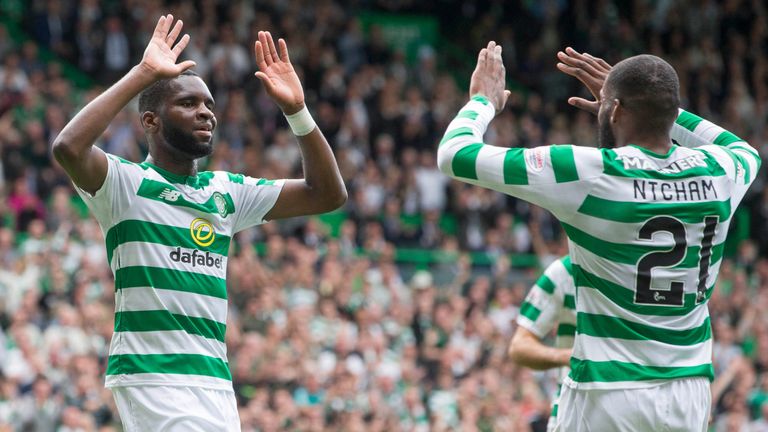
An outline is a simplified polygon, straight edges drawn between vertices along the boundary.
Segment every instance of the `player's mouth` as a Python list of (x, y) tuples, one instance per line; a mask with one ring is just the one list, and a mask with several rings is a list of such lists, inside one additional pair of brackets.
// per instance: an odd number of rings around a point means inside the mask
[(213, 126), (210, 124), (207, 124), (196, 127), (194, 130), (195, 135), (200, 136), (198, 137), (206, 138), (210, 139), (212, 136)]

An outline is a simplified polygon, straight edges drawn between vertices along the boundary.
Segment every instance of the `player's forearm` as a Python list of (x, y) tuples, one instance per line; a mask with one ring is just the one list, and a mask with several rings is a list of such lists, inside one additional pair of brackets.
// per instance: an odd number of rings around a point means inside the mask
[(61, 163), (66, 163), (66, 159), (73, 159), (82, 158), (89, 153), (91, 148), (100, 135), (105, 131), (109, 124), (120, 111), (137, 95), (144, 89), (155, 81), (152, 75), (137, 65), (132, 69), (120, 80), (84, 107), (62, 130), (53, 143), (53, 153)]
[(521, 337), (517, 332), (510, 345), (508, 353), (512, 361), (522, 366), (537, 370), (544, 370), (568, 365), (570, 360), (571, 350), (566, 348), (557, 348), (544, 345), (536, 338), (527, 336)]
[(334, 210), (342, 206), (347, 201), (347, 191), (331, 147), (323, 135), (319, 128), (315, 127), (313, 131), (306, 135), (298, 138), (302, 156), (302, 163), (305, 183), (311, 192), (312, 199), (317, 207), (315, 213), (322, 213)]
[(448, 127), (438, 147), (437, 156), (438, 167), (445, 174), (455, 178), (464, 179), (471, 179), (476, 178), (476, 163), (479, 152), (484, 147), (483, 136), (489, 124), (495, 116), (495, 110), (485, 97), (475, 95), (460, 111)]

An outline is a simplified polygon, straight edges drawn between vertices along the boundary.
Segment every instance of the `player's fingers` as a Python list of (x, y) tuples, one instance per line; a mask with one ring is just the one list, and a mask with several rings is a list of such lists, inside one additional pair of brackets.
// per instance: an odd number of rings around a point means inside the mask
[(267, 36), (267, 32), (260, 31), (258, 34), (258, 38), (260, 43), (265, 65), (267, 66), (271, 65), (274, 61), (268, 48)]
[(180, 34), (183, 27), (183, 23), (182, 20), (177, 20), (175, 24), (165, 39), (167, 44), (170, 46), (172, 46)]
[(267, 47), (272, 58), (274, 62), (280, 61), (274, 42), (273, 38), (270, 32), (266, 32)]
[(484, 67), (485, 67), (487, 61), (488, 51), (486, 48), (484, 48), (480, 50), (478, 57), (477, 67), (478, 69)]
[(607, 72), (606, 70), (605, 63), (604, 61), (600, 62), (601, 59), (598, 58), (589, 54), (590, 53), (584, 53), (584, 56), (587, 62), (588, 62), (597, 70), (603, 72)]
[(274, 87), (272, 82), (268, 76), (263, 72), (259, 71), (258, 70), (255, 74), (255, 75), (262, 83), (265, 87), (268, 93), (271, 93)]
[(599, 76), (602, 72), (597, 70), (588, 60), (587, 58), (571, 49), (566, 50), (570, 50), (571, 54), (567, 53), (559, 52), (557, 56), (560, 61), (570, 66), (578, 68), (583, 70), (587, 73), (593, 76)]
[(167, 37), (168, 33), (170, 30), (173, 23), (174, 18), (172, 14), (168, 14), (165, 18), (162, 29), (162, 33), (161, 34), (163, 38)]
[(172, 52), (176, 55), (177, 58), (186, 47), (188, 44), (190, 40), (190, 38), (189, 34), (184, 34), (184, 35), (178, 43), (172, 48)]
[(162, 33), (164, 26), (165, 20), (165, 16), (160, 16), (157, 23), (153, 33), (153, 38), (164, 38), (164, 34)]
[(564, 63), (557, 63), (556, 67), (561, 71), (571, 76), (575, 77), (591, 89), (593, 87), (602, 87), (602, 80), (595, 77), (600, 75), (593, 75), (583, 68), (571, 66)]
[(179, 68), (179, 73), (181, 73), (191, 68), (196, 66), (196, 62), (189, 60), (183, 62), (178, 64)]
[(254, 50), (256, 59), (256, 63), (259, 69), (265, 69), (267, 66), (265, 60), (264, 52), (262, 42), (257, 40), (254, 44)]
[(586, 111), (593, 113), (597, 113), (599, 109), (599, 103), (596, 101), (589, 101), (585, 99), (577, 97), (572, 97), (568, 99), (568, 103), (573, 106)]
[(283, 38), (279, 38), (278, 43), (280, 51), (280, 56), (283, 61), (286, 62), (290, 63), (289, 52), (288, 54), (287, 44)]

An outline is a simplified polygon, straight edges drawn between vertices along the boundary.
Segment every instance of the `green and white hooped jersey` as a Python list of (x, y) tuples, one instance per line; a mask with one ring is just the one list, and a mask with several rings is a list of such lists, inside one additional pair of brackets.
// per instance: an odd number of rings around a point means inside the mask
[[(571, 261), (569, 256), (565, 256), (551, 263), (531, 288), (522, 304), (517, 321), (518, 325), (530, 331), (540, 339), (546, 338), (557, 324), (556, 336), (554, 346), (558, 348), (569, 348), (573, 346), (576, 330), (575, 287), (572, 275)], [(560, 371), (559, 384), (567, 376), (569, 368), (564, 366)]]
[(248, 227), (263, 223), (265, 214), (274, 206), (284, 182), (252, 178), (225, 172), (203, 172), (195, 176), (178, 176), (148, 163), (136, 164), (108, 154), (108, 172), (104, 184), (94, 196), (77, 189), (99, 222), (105, 236), (108, 259), (115, 278), (115, 322), (106, 375), (106, 386), (161, 385), (196, 386), (216, 389), (233, 390), (225, 345), (227, 310), (226, 274), (229, 245), (233, 234)]
[(706, 304), (715, 285), (730, 219), (761, 165), (758, 153), (735, 135), (682, 109), (670, 136), (676, 142), (667, 154), (656, 154), (634, 145), (607, 150), (562, 144), (529, 149), (496, 147), (482, 143), (483, 134), (495, 114), (493, 106), (483, 97), (474, 97), (450, 124), (437, 152), (440, 170), (460, 180), (516, 196), (549, 210), (560, 220), (568, 236), (573, 275), (576, 285), (577, 330), (568, 385), (580, 388), (632, 388), (652, 386), (663, 380), (700, 376), (713, 378), (711, 329)]
[[(556, 336), (554, 346), (558, 348), (572, 348), (576, 331), (575, 288), (570, 257), (564, 256), (550, 264), (532, 287), (522, 304), (517, 321), (518, 325), (530, 331), (540, 339), (544, 339), (557, 325)], [(554, 420), (557, 415), (560, 392), (560, 386), (569, 373), (569, 367), (561, 367), (558, 371), (558, 389), (553, 401), (548, 430), (554, 429)]]

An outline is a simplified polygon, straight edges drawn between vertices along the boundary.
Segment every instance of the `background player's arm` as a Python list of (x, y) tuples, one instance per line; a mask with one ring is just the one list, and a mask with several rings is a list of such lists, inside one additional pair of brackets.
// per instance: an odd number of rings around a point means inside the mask
[(183, 24), (179, 19), (173, 27), (173, 15), (160, 17), (140, 64), (131, 69), (124, 77), (84, 107), (62, 130), (53, 142), (53, 155), (78, 187), (91, 194), (99, 190), (104, 183), (107, 173), (107, 159), (105, 153), (93, 145), (116, 115), (140, 92), (157, 80), (176, 76), (196, 64), (190, 60), (177, 64), (176, 60), (189, 42), (189, 35), (184, 35), (178, 43), (173, 46), (181, 31)]
[(549, 265), (529, 291), (520, 309), (520, 314), (517, 318), (518, 325), (509, 347), (508, 354), (515, 363), (534, 369), (541, 370), (569, 365), (571, 353), (571, 348), (559, 348), (548, 346), (542, 343), (542, 339), (552, 332), (557, 324), (559, 337), (569, 336), (567, 331), (561, 331), (560, 327), (575, 321), (575, 313), (570, 302), (565, 300), (575, 289), (570, 271), (570, 260), (564, 257)]
[(548, 346), (542, 343), (540, 338), (535, 334), (524, 327), (518, 326), (513, 337), (509, 347), (508, 353), (511, 359), (516, 363), (523, 366), (538, 370), (544, 370), (557, 367), (568, 366), (570, 359), (572, 350), (568, 348), (557, 348)]
[[(301, 180), (286, 180), (275, 204), (264, 218), (268, 220), (328, 212), (342, 206), (347, 198), (347, 192), (335, 158), (329, 144), (317, 126), (311, 132), (298, 138), (302, 156), (302, 164), (305, 178)], [(259, 32), (259, 40), (255, 42), (255, 54), (259, 70), (255, 75), (261, 80), (270, 96), (280, 107), (285, 115), (291, 115), (299, 112), (305, 108), (303, 88), (289, 58), (287, 46), (283, 39), (278, 40), (279, 54), (270, 32)]]
[(461, 181), (478, 185), (518, 197), (548, 209), (562, 217), (572, 214), (589, 191), (588, 182), (602, 173), (602, 156), (598, 149), (567, 145), (559, 146), (546, 146), (530, 149), (497, 147), (483, 143), (483, 136), (490, 122), (503, 108), (509, 95), (508, 91), (504, 90), (505, 72), (501, 56), (501, 48), (491, 41), (479, 54), (477, 66), (470, 81), (470, 100), (449, 125), (437, 151), (438, 166), (443, 173)]
[[(680, 109), (679, 114), (670, 132), (671, 138), (681, 146), (692, 148), (713, 144), (727, 149), (731, 157), (738, 163), (748, 167), (748, 171), (754, 176), (759, 168), (761, 162), (758, 152), (743, 140), (732, 133), (719, 126), (685, 110)], [(612, 66), (603, 60), (585, 53), (580, 53), (569, 47), (557, 54), (559, 62), (557, 65), (558, 69), (582, 82), (594, 97), (594, 102), (578, 97), (572, 97), (568, 99), (569, 104), (597, 115), (599, 107), (599, 93)], [(752, 179), (746, 178), (746, 184), (750, 183)]]

